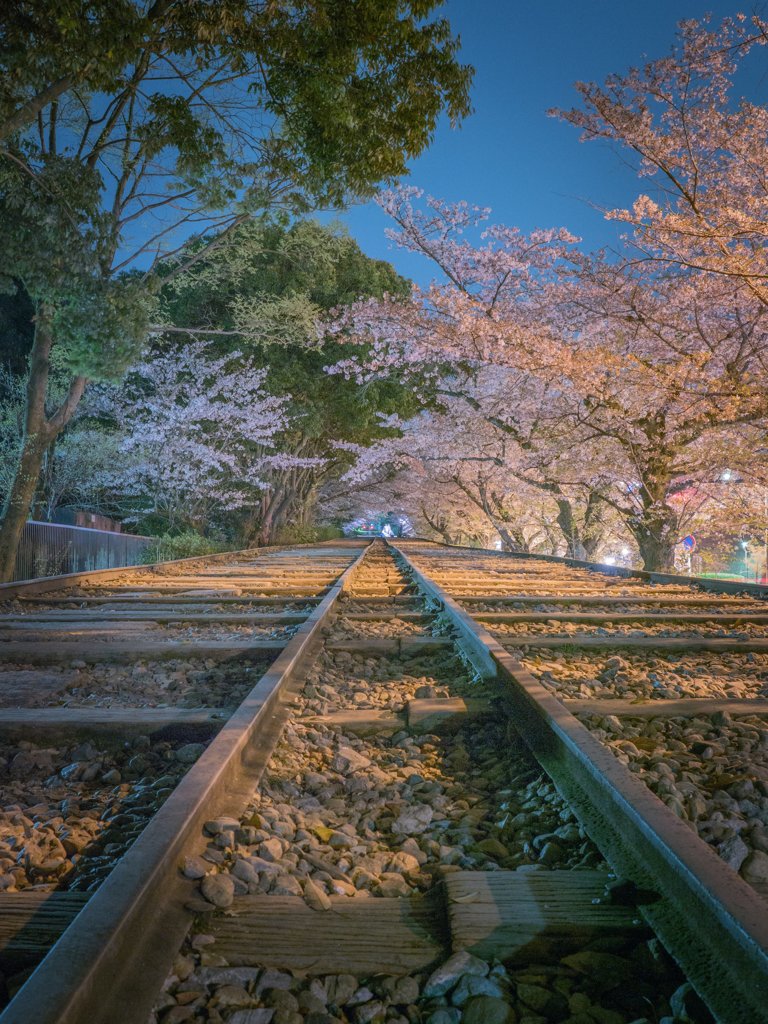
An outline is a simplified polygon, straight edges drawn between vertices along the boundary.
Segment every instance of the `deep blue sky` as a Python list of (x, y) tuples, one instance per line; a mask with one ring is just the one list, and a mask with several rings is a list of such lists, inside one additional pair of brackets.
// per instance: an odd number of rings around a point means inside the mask
[[(578, 80), (602, 80), (609, 74), (667, 53), (674, 39), (675, 25), (683, 18), (697, 18), (710, 11), (716, 18), (752, 10), (755, 3), (701, 2), (694, 0), (448, 0), (443, 9), (462, 40), (462, 58), (476, 67), (473, 95), (474, 114), (457, 130), (441, 124), (431, 149), (414, 162), (409, 182), (438, 197), (492, 207), (492, 220), (528, 229), (563, 225), (582, 238), (587, 249), (611, 244), (617, 237), (617, 226), (607, 222), (590, 203), (606, 206), (626, 205), (643, 187), (618, 153), (602, 143), (578, 143), (578, 130), (545, 114), (548, 107), (574, 107), (577, 98), (572, 84)], [(400, 272), (425, 284), (434, 274), (425, 260), (396, 249), (383, 235), (389, 221), (373, 203), (348, 210), (341, 218), (367, 254), (392, 261)]]

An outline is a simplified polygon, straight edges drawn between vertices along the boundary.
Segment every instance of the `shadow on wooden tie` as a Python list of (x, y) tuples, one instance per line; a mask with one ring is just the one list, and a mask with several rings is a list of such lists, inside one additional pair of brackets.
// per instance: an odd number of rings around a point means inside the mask
[(497, 958), (509, 964), (556, 959), (574, 951), (587, 948), (606, 951), (615, 949), (628, 940), (635, 941), (649, 930), (638, 919), (637, 911), (630, 907), (611, 905), (604, 895), (607, 876), (605, 872), (576, 870), (572, 871), (460, 871), (447, 875), (445, 881), (447, 910), (453, 951), (466, 950), (483, 959)]

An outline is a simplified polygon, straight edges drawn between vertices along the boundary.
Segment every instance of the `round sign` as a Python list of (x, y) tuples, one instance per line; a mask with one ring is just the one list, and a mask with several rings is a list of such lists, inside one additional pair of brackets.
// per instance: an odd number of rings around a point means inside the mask
[(696, 548), (697, 543), (696, 538), (692, 535), (688, 535), (682, 539), (682, 545), (686, 551), (691, 552)]

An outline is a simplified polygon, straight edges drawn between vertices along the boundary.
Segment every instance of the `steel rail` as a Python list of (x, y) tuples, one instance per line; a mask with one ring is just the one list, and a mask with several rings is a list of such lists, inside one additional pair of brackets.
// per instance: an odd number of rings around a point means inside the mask
[(678, 585), (715, 593), (730, 594), (746, 594), (758, 598), (768, 598), (768, 584), (751, 583), (747, 581), (714, 579), (698, 576), (690, 576), (637, 569), (561, 556), (527, 552), (507, 552), (494, 549), (474, 548), (457, 545), (443, 545), (433, 541), (409, 540), (409, 544), (431, 545), (453, 551), (464, 551), (478, 556), (537, 561), (564, 565), (569, 567), (580, 568), (610, 576), (641, 580), (655, 584)]
[(257, 558), (261, 555), (286, 550), (296, 550), (316, 547), (319, 545), (306, 543), (291, 545), (273, 545), (200, 555), (153, 563), (96, 570), (87, 570), (79, 572), (5, 583), (0, 583), (0, 602), (4, 600), (74, 586), (83, 583), (98, 583), (119, 577), (126, 574), (146, 573), (151, 576), (164, 574), (168, 568), (176, 566), (189, 566), (196, 563), (215, 563), (237, 558)]
[(423, 593), (441, 610), (458, 635), (466, 655), (486, 678), (497, 680), (501, 696), (511, 712), (512, 723), (581, 821), (614, 870), (641, 888), (659, 892), (659, 901), (638, 907), (721, 1024), (766, 1024), (768, 1001), (768, 902), (722, 861), (716, 853), (639, 780), (477, 622), (396, 544), (391, 544)]
[(183, 779), (0, 1016), (2, 1024), (144, 1024), (193, 917), (185, 905), (194, 894), (193, 883), (183, 878), (178, 869), (181, 856), (195, 852), (201, 841), (203, 822), (213, 817), (239, 812), (260, 778), (290, 714), (288, 701), (299, 689), (337, 601), (363, 563), (370, 548), (364, 547), (347, 567)]

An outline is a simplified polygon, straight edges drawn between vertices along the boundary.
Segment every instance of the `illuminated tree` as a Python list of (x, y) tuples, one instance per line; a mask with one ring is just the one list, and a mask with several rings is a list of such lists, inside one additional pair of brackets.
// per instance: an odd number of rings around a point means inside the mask
[(113, 467), (102, 472), (102, 480), (122, 499), (123, 513), (134, 519), (153, 515), (163, 519), (168, 529), (187, 526), (201, 527), (218, 513), (250, 506), (268, 486), (267, 477), (276, 465), (299, 468), (307, 461), (280, 452), (279, 437), (288, 426), (287, 399), (269, 395), (265, 389), (266, 370), (256, 368), (238, 352), (217, 358), (205, 344), (195, 342), (178, 351), (151, 357), (131, 368), (120, 388), (104, 388), (92, 398), (92, 411), (111, 418), (119, 428), (118, 456)]
[(675, 45), (668, 55), (622, 74), (611, 74), (602, 87), (594, 83), (577, 83), (583, 107), (554, 113), (582, 130), (582, 140), (605, 139), (619, 144), (626, 155), (638, 162), (638, 172), (654, 190), (652, 195), (641, 194), (629, 209), (611, 209), (606, 215), (632, 227), (627, 241), (639, 252), (639, 258), (673, 267), (720, 275), (739, 283), (761, 304), (768, 302), (768, 257), (765, 198), (768, 187), (768, 108), (733, 95), (735, 77), (747, 63), (754, 48), (768, 41), (768, 21), (758, 15), (739, 15), (713, 28), (710, 19), (682, 21)]
[[(574, 487), (615, 509), (637, 542), (646, 569), (670, 568), (682, 523), (671, 499), (680, 488), (717, 476), (734, 432), (745, 438), (764, 429), (767, 413), (765, 307), (751, 291), (728, 277), (686, 273), (658, 274), (649, 266), (633, 267), (578, 255), (565, 231), (538, 231), (527, 237), (514, 229), (490, 227), (474, 242), (471, 236), (487, 218), (487, 211), (430, 200), (417, 206), (421, 194), (411, 189), (384, 195), (382, 203), (398, 224), (397, 243), (431, 258), (446, 282), (415, 290), (410, 300), (370, 300), (352, 305), (330, 328), (365, 347), (363, 356), (344, 359), (333, 370), (362, 380), (409, 372), (423, 389), (460, 398), (496, 429), (499, 435), (510, 439), (526, 459), (525, 477), (551, 488), (554, 498)], [(477, 375), (490, 367), (504, 373), (498, 402), (472, 392)], [(749, 460), (749, 444), (741, 446), (740, 460)]]

